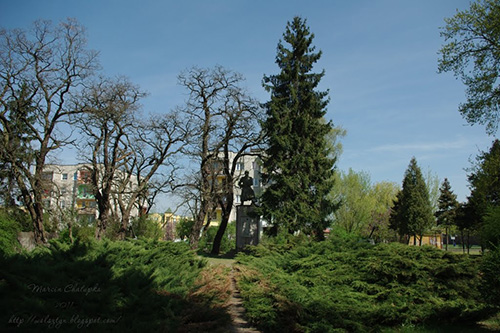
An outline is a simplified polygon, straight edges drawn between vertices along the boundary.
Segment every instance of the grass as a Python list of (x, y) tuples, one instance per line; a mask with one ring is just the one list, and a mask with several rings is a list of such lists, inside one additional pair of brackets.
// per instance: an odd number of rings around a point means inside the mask
[[(448, 245), (448, 249), (447, 252), (455, 253), (460, 254), (464, 254), (464, 252), (462, 246), (456, 245), (458, 246)], [(477, 255), (481, 254), (481, 247), (479, 246), (472, 246), (469, 250), (469, 254), (473, 255)], [(443, 251), (446, 251), (444, 245), (443, 247)], [(467, 254), (467, 249), (465, 249), (465, 254)]]
[(206, 253), (202, 252), (198, 252), (198, 257), (206, 260), (211, 265), (222, 265), (227, 267), (231, 267), (235, 262), (235, 257), (234, 252), (230, 252), (226, 254), (222, 255), (213, 255)]

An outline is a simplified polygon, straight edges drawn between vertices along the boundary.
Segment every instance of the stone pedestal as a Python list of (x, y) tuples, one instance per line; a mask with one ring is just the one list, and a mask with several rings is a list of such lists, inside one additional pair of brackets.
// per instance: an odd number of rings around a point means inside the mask
[(251, 205), (241, 205), (236, 207), (237, 211), (236, 226), (236, 250), (241, 250), (247, 245), (256, 245), (259, 243), (262, 226), (260, 222), (260, 218), (255, 211), (255, 207), (252, 203)]

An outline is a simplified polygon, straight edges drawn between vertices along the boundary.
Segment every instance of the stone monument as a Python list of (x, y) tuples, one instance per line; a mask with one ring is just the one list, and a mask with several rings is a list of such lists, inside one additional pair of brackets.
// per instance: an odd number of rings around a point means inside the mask
[[(253, 178), (249, 176), (249, 172), (245, 170), (245, 176), (239, 180), (238, 184), (241, 189), (241, 204), (236, 207), (237, 211), (236, 226), (236, 251), (242, 250), (246, 245), (258, 245), (262, 228), (259, 215), (255, 212), (256, 205), (255, 198), (255, 194), (252, 188), (253, 182)], [(249, 200), (251, 204), (244, 204), (248, 202)]]

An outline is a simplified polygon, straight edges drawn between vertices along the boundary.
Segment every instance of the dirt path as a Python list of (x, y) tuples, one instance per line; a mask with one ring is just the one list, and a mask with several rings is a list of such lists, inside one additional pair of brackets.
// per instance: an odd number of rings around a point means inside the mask
[(208, 257), (207, 259), (210, 265), (222, 265), (231, 268), (229, 277), (231, 285), (231, 294), (230, 298), (228, 302), (227, 310), (231, 317), (231, 323), (228, 328), (230, 333), (261, 333), (257, 329), (253, 328), (248, 322), (245, 317), (245, 309), (243, 306), (243, 302), (239, 291), (237, 285), (235, 277), (234, 266), (235, 260), (227, 258), (218, 258)]
[(261, 332), (253, 328), (252, 328), (245, 318), (245, 310), (242, 303), (243, 303), (240, 293), (237, 287), (236, 280), (234, 276), (234, 269), (232, 266), (230, 275), (231, 281), (231, 288), (232, 294), (229, 302), (228, 311), (232, 319), (232, 323), (230, 333), (256, 333)]

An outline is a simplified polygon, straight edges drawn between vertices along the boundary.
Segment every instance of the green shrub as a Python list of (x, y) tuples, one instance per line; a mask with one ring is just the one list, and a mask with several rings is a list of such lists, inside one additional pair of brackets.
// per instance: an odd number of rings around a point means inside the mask
[(490, 302), (500, 308), (500, 246), (487, 252), (482, 259), (481, 268), (483, 284), (482, 285), (482, 290), (484, 297), (486, 301)]
[(17, 235), (21, 230), (21, 226), (16, 220), (11, 217), (9, 213), (3, 210), (0, 210), (0, 255), (12, 254), (16, 252), (20, 249), (20, 245), (17, 239)]
[[(236, 232), (236, 222), (231, 222), (227, 227), (221, 242), (220, 254), (224, 254), (234, 249), (236, 244), (235, 242)], [(198, 246), (201, 252), (211, 252), (214, 239), (218, 230), (219, 226), (210, 226), (207, 230), (203, 235), (200, 240)]]
[(195, 302), (189, 296), (194, 283), (206, 261), (198, 259), (186, 244), (139, 239), (117, 242), (107, 240), (86, 242), (77, 241), (72, 245), (60, 240), (50, 241), (50, 247), (39, 247), (29, 253), (17, 254), (2, 258), (0, 264), (0, 320), (7, 329), (29, 331), (51, 331), (58, 328), (64, 331), (75, 331), (81, 329), (89, 331), (176, 331), (185, 325), (207, 320), (210, 317), (220, 316), (219, 312), (214, 313), (209, 304)]
[[(258, 247), (255, 251), (258, 257), (240, 254), (237, 258), (239, 263), (259, 274), (242, 275), (238, 282), (250, 319), (264, 331), (278, 331), (286, 324), (286, 331), (328, 332), (337, 329), (351, 332), (376, 330), (387, 327), (443, 321), (475, 321), (489, 314), (491, 308), (484, 301), (479, 291), (478, 259), (455, 255), (430, 247), (411, 247), (396, 243), (371, 245), (359, 239), (333, 236), (330, 240), (323, 242), (305, 242), (284, 252), (263, 249)], [(262, 314), (264, 308), (268, 313)]]
[(496, 206), (498, 207), (493, 207), (489, 209), (484, 219), (481, 230), (481, 237), (484, 248), (496, 248), (500, 246), (500, 206)]
[(140, 237), (149, 238), (159, 240), (163, 238), (163, 232), (160, 225), (154, 220), (145, 216), (141, 216), (133, 219), (132, 224), (132, 229), (135, 237)]

